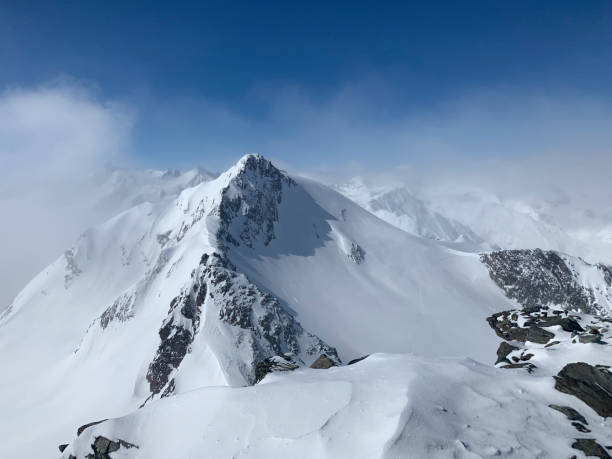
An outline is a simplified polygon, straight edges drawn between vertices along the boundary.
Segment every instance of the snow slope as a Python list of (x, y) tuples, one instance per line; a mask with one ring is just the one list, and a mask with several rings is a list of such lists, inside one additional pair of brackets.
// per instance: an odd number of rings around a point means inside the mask
[[(557, 371), (558, 361), (543, 367), (537, 376), (523, 371), (499, 369), (467, 359), (428, 359), (411, 355), (375, 354), (353, 365), (323, 370), (305, 369), (270, 375), (260, 384), (246, 388), (203, 388), (156, 402), (125, 417), (108, 421), (86, 430), (70, 444), (63, 457), (73, 454), (82, 457), (89, 452), (97, 436), (124, 440), (139, 447), (120, 450), (118, 457), (135, 458), (197, 457), (258, 458), (475, 458), (496, 457), (519, 458), (552, 458), (569, 457), (580, 454), (570, 446), (576, 438), (598, 438), (612, 443), (610, 420), (604, 421), (588, 408), (580, 404), (579, 411), (587, 417), (591, 433), (580, 435), (564, 416), (547, 405), (577, 405), (575, 398), (553, 390), (552, 370)], [(176, 419), (189, 419), (198, 421), (178, 424)], [(609, 350), (604, 361), (610, 362)]]

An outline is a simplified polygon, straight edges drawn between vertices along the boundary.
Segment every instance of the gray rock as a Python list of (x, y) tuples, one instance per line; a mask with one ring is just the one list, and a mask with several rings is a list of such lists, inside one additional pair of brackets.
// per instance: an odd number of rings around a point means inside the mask
[(281, 356), (277, 356), (271, 357), (259, 362), (256, 364), (254, 384), (256, 384), (262, 380), (267, 374), (274, 372), (292, 371), (300, 367), (294, 362), (290, 356), (283, 355)]
[(564, 414), (571, 421), (577, 421), (587, 425), (588, 423), (584, 417), (577, 411), (571, 407), (555, 405), (549, 405), (549, 407)]
[(572, 422), (572, 426), (576, 428), (579, 432), (586, 433), (592, 432), (591, 431), (591, 430), (587, 428), (582, 424), (579, 422)]
[(602, 334), (583, 334), (578, 337), (580, 343), (595, 343), (599, 344), (602, 343), (601, 338), (602, 338)]
[(567, 364), (555, 377), (555, 388), (561, 392), (576, 396), (590, 407), (602, 417), (608, 417), (612, 416), (612, 374), (606, 370), (595, 367), (583, 362)]
[(62, 452), (68, 447), (68, 444), (60, 444), (58, 447), (59, 451)]
[(532, 326), (528, 329), (525, 341), (528, 341), (540, 344), (546, 344), (550, 339), (554, 338), (554, 334), (537, 326)]
[(317, 369), (327, 369), (337, 365), (336, 364), (336, 363), (325, 355), (326, 354), (322, 354), (316, 359), (310, 367), (310, 368)]
[(592, 289), (583, 287), (577, 280), (576, 275), (560, 255), (553, 251), (543, 251), (539, 249), (532, 250), (503, 250), (481, 255), (481, 260), (488, 268), (491, 279), (505, 292), (506, 296), (517, 301), (525, 308), (537, 308), (542, 305), (549, 304), (561, 305), (565, 308), (595, 313), (601, 309), (597, 302)]
[(513, 363), (501, 366), (501, 368), (508, 369), (516, 369), (525, 368), (530, 373), (532, 373), (533, 369), (538, 368), (533, 364), (528, 362), (524, 362), (522, 363)]
[(499, 346), (497, 352), (497, 361), (494, 363), (497, 364), (503, 362), (508, 362), (507, 357), (512, 351), (520, 349), (518, 347), (510, 345), (510, 344), (505, 341), (502, 341)]
[(115, 441), (107, 438), (103, 436), (97, 436), (94, 440), (94, 442), (91, 447), (93, 453), (88, 454), (87, 457), (89, 459), (111, 459), (110, 453), (116, 452), (122, 447), (127, 449), (134, 448), (138, 448), (138, 446), (120, 439)]
[(542, 319), (538, 321), (537, 325), (541, 327), (560, 326), (564, 331), (568, 332), (572, 332), (576, 331), (579, 332), (583, 332), (584, 330), (580, 324), (574, 319), (566, 317), (562, 318), (557, 316), (551, 316)]
[(582, 451), (587, 456), (594, 457), (598, 457), (601, 459), (610, 459), (610, 456), (601, 445), (600, 445), (593, 439), (576, 439), (574, 443), (572, 444), (572, 448)]

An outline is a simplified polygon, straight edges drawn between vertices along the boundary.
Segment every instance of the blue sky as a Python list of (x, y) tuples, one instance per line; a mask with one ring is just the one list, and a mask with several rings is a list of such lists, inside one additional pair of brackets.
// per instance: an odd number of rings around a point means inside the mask
[[(121, 106), (134, 117), (129, 153), (145, 164), (163, 167), (201, 164), (220, 170), (245, 152), (258, 151), (299, 168), (331, 169), (349, 164), (370, 164), (374, 155), (383, 166), (422, 160), (444, 149), (454, 154), (477, 156), (533, 154), (555, 143), (555, 133), (573, 123), (572, 112), (581, 120), (602, 120), (601, 113), (608, 113), (612, 87), (612, 4), (605, 1), (573, 2), (197, 2), (4, 2), (0, 6), (0, 87), (4, 89), (59, 85), (83, 86), (101, 104)], [(483, 125), (497, 138), (505, 139), (503, 146), (482, 134), (483, 142), (473, 140)], [(560, 144), (584, 144), (584, 138), (564, 138)], [(517, 126), (510, 131), (498, 132), (501, 126)], [(607, 145), (607, 136), (593, 148)]]
[(90, 208), (90, 176), (105, 164), (178, 169), (200, 166), (222, 172), (245, 153), (262, 153), (284, 168), (335, 183), (356, 175), (386, 183), (465, 185), (510, 195), (533, 194), (541, 198), (556, 190), (563, 196), (582, 196), (591, 208), (610, 203), (609, 179), (612, 166), (612, 1), (381, 2), (242, 2), (26, 1), (2, 0), (0, 6), (0, 216), (21, 224), (0, 226), (1, 271), (8, 273), (1, 285), (0, 309), (38, 270), (74, 241), (82, 229), (106, 219)]

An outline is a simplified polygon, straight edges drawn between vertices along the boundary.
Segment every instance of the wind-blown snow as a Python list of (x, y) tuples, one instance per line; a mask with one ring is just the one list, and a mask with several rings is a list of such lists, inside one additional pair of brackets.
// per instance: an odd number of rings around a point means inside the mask
[[(570, 457), (578, 452), (570, 447), (577, 432), (561, 414), (549, 408), (548, 404), (567, 404), (573, 398), (552, 390), (553, 381), (548, 373), (535, 378), (526, 372), (516, 372), (495, 368), (467, 359), (428, 359), (411, 355), (376, 354), (354, 365), (326, 370), (307, 369), (270, 375), (259, 385), (247, 388), (204, 388), (163, 400), (125, 417), (108, 421), (87, 430), (71, 444), (63, 455), (88, 453), (96, 435), (123, 439), (140, 447), (124, 451), (124, 457), (137, 458), (193, 457), (286, 458), (414, 458), (500, 457), (521, 458), (544, 457)], [(609, 422), (598, 423), (596, 415), (583, 409), (595, 431), (588, 435), (611, 438)]]

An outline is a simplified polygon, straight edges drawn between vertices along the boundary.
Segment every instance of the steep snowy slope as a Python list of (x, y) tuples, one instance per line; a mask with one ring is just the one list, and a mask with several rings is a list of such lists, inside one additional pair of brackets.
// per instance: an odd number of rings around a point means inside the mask
[(253, 382), (258, 363), (273, 355), (288, 353), (307, 365), (322, 353), (345, 360), (374, 351), (417, 352), (428, 355), (467, 355), (482, 359), (494, 339), (482, 324), (484, 316), (511, 303), (495, 285), (477, 256), (461, 254), (395, 229), (328, 188), (306, 180), (289, 178), (260, 156), (248, 156), (218, 178), (183, 191), (176, 200), (140, 204), (83, 235), (76, 245), (41, 273), (17, 297), (0, 322), (0, 363), (6, 372), (0, 383), (0, 410), (5, 413), (0, 430), (18, 441), (1, 443), (0, 456), (27, 457), (49, 451), (77, 425), (96, 419), (120, 415), (155, 397), (207, 385), (244, 385)]

